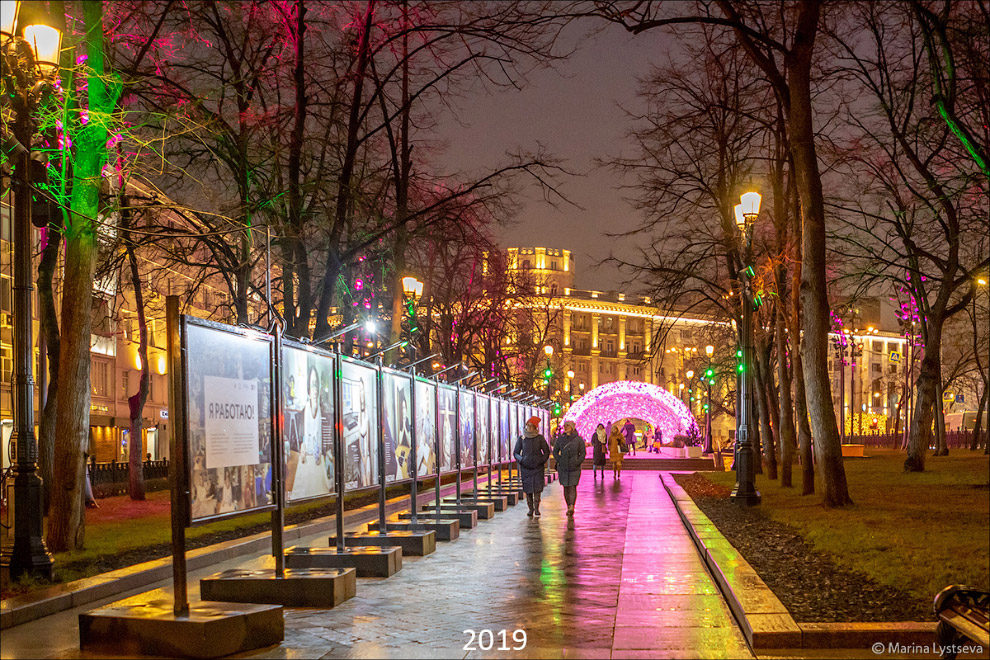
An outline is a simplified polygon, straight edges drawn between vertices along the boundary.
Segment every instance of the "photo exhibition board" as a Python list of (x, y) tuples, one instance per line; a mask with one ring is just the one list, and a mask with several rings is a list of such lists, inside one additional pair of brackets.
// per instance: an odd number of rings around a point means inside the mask
[(412, 422), (411, 397), (412, 379), (410, 375), (386, 369), (383, 372), (383, 404), (384, 438), (383, 448), (385, 460), (385, 483), (398, 483), (412, 478)]
[(378, 426), (379, 422), (376, 391), (377, 369), (373, 366), (346, 358), (341, 358), (341, 413), (343, 437), (343, 477), (345, 492), (375, 487), (379, 485), (378, 446)]
[(499, 400), (495, 397), (489, 397), (489, 445), (490, 459), (492, 463), (499, 463), (499, 453)]
[(274, 508), (272, 461), (272, 337), (264, 334), (184, 316), (182, 320), (182, 367), (185, 384), (186, 440), (187, 444), (190, 524)]
[(334, 415), (335, 359), (333, 355), (290, 342), (283, 342), (282, 347), (281, 374), (283, 424), (282, 431), (286, 501), (293, 502), (332, 495), (336, 493), (334, 437)]
[(439, 385), (438, 399), (440, 450), (440, 472), (445, 473), (456, 470), (456, 417), (457, 389), (446, 385)]
[(475, 393), (475, 410), (476, 414), (475, 435), (477, 466), (488, 465), (489, 449), (489, 416), (490, 408), (489, 397), (480, 393)]
[(437, 469), (437, 434), (436, 423), (437, 401), (437, 387), (434, 382), (416, 378), (415, 385), (415, 415), (417, 476), (426, 476), (435, 474)]
[(500, 448), (499, 459), (501, 463), (505, 463), (510, 460), (511, 438), (510, 427), (510, 410), (511, 404), (505, 400), (499, 400), (499, 446)]
[(475, 465), (474, 443), (475, 439), (475, 419), (474, 406), (475, 398), (472, 391), (464, 389), (459, 389), (458, 394), (460, 402), (459, 412), (460, 418), (460, 464), (462, 468), (469, 468)]

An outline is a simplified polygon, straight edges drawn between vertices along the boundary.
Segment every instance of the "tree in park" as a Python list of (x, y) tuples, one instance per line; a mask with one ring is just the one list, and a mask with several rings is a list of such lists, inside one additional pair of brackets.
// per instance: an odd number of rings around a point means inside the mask
[[(852, 89), (848, 98), (856, 98), (844, 112), (850, 137), (838, 150), (842, 169), (855, 174), (848, 199), (837, 204), (845, 227), (836, 248), (859, 275), (860, 286), (892, 285), (904, 290), (909, 302), (908, 314), (918, 323), (922, 359), (915, 387), (916, 401), (911, 421), (905, 470), (923, 471), (927, 449), (935, 439), (936, 455), (947, 455), (942, 420), (942, 394), (948, 381), (942, 364), (945, 323), (970, 307), (977, 275), (988, 267), (985, 237), (990, 230), (989, 187), (982, 165), (982, 147), (965, 126), (975, 122), (990, 100), (987, 89), (976, 82), (987, 71), (985, 62), (947, 57), (951, 63), (951, 83), (940, 82), (938, 67), (930, 62), (932, 50), (921, 46), (929, 40), (921, 6), (893, 3), (857, 5), (837, 35), (838, 60)], [(948, 48), (968, 52), (978, 38), (958, 8), (945, 20), (956, 27), (943, 35)]]
[(826, 293), (826, 233), (824, 199), (813, 123), (812, 76), (816, 46), (823, 19), (821, 2), (813, 1), (771, 6), (754, 2), (732, 2), (720, 0), (713, 4), (703, 3), (693, 5), (652, 2), (598, 2), (591, 9), (577, 3), (563, 10), (573, 17), (594, 17), (614, 23), (635, 34), (670, 26), (699, 23), (720, 26), (734, 36), (736, 44), (761, 71), (771, 86), (781, 106), (787, 123), (788, 153), (792, 162), (801, 214), (802, 235), (801, 264), (802, 342), (803, 374), (817, 459), (824, 484), (823, 502), (829, 507), (851, 504), (841, 456), (840, 440), (831, 397), (829, 372), (827, 368), (829, 309)]
[(52, 489), (46, 540), (49, 549), (54, 552), (81, 548), (84, 540), (83, 502), (83, 486), (85, 479), (84, 451), (88, 444), (90, 390), (89, 385), (92, 282), (97, 243), (97, 225), (101, 212), (99, 205), (104, 166), (107, 162), (108, 130), (120, 90), (108, 81), (104, 64), (103, 11), (102, 1), (82, 3), (85, 53), (84, 79), (85, 105), (81, 89), (68, 87), (66, 94), (74, 97), (80, 112), (68, 133), (73, 149), (70, 206), (64, 229), (65, 255), (62, 296), (59, 378), (60, 383), (53, 474), (57, 487)]
[[(631, 156), (610, 160), (612, 166), (632, 180), (628, 185), (645, 220), (629, 233), (650, 235), (652, 239), (636, 260), (616, 260), (666, 308), (692, 312), (739, 323), (741, 307), (734, 285), (744, 262), (733, 211), (740, 190), (755, 181), (764, 181), (763, 221), (754, 230), (755, 285), (765, 303), (756, 314), (758, 368), (754, 369), (764, 459), (769, 474), (774, 478), (779, 447), (782, 484), (790, 486), (796, 443), (791, 390), (794, 373), (797, 377), (796, 402), (801, 440), (804, 494), (814, 493), (813, 461), (799, 355), (787, 346), (799, 346), (799, 306), (791, 304), (789, 280), (800, 275), (795, 254), (798, 245), (791, 227), (798, 224), (796, 187), (788, 149), (787, 128), (781, 105), (761, 73), (735, 44), (732, 37), (711, 26), (687, 27), (696, 38), (684, 48), (684, 62), (657, 68), (642, 82), (640, 94), (648, 110), (632, 117), (636, 125), (629, 136), (635, 148)], [(661, 324), (653, 343), (661, 347), (669, 327)], [(778, 383), (774, 382), (772, 363), (776, 351)]]

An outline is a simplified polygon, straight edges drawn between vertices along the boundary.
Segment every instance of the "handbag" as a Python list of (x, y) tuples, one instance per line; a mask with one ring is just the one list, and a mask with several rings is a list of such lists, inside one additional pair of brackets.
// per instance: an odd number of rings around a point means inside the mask
[(619, 448), (620, 452), (624, 454), (628, 453), (628, 448), (627, 444), (623, 441), (619, 441)]

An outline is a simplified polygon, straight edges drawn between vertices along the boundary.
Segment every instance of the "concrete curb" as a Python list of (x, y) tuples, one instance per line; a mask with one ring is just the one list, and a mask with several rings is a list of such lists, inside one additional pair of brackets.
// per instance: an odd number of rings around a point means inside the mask
[[(115, 596), (170, 578), (172, 574), (171, 557), (165, 557), (55, 586), (47, 589), (6, 599), (0, 603), (0, 631), (66, 610), (99, 600)], [(192, 571), (242, 556), (271, 550), (271, 532), (262, 532), (253, 535), (187, 551), (187, 571)], [(335, 531), (335, 516), (331, 515), (300, 524), (289, 525), (284, 528), (284, 543), (286, 548), (299, 539), (318, 533)], [(345, 526), (364, 524), (377, 519), (378, 503), (345, 512)], [(388, 499), (386, 512), (391, 514), (408, 509), (409, 495)], [(433, 488), (418, 493), (417, 501), (420, 505), (433, 503), (435, 499)], [(456, 482), (441, 487), (441, 496), (456, 492)], [(462, 487), (473, 485), (473, 478), (462, 482)], [(479, 484), (486, 482), (486, 478), (479, 478)]]
[(697, 506), (692, 498), (671, 477), (674, 472), (660, 474), (661, 480), (721, 592), (753, 650), (794, 649), (868, 649), (874, 644), (924, 645), (933, 643), (936, 623), (908, 622), (797, 623), (773, 592)]

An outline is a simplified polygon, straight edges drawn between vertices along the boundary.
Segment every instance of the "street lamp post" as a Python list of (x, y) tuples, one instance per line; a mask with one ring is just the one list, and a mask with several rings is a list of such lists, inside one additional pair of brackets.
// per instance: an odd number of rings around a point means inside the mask
[(423, 282), (412, 276), (406, 276), (401, 279), (406, 317), (400, 325), (408, 341), (406, 355), (411, 363), (416, 362), (416, 335), (418, 328), (416, 321), (416, 303), (421, 298), (424, 286)]
[(709, 455), (713, 453), (711, 416), (712, 416), (711, 409), (712, 405), (711, 388), (714, 383), (714, 373), (711, 364), (714, 349), (714, 345), (707, 345), (705, 349), (706, 355), (708, 359), (708, 366), (705, 373), (705, 379), (707, 394), (705, 411), (706, 415), (706, 421), (705, 442), (703, 450), (703, 455)]
[(8, 488), (9, 515), (13, 533), (6, 537), (0, 550), (0, 570), (7, 581), (26, 574), (51, 579), (53, 559), (43, 541), (43, 483), (37, 472), (38, 447), (34, 431), (34, 398), (32, 320), (32, 232), (30, 176), (30, 150), (35, 127), (32, 117), (56, 69), (60, 48), (61, 32), (47, 25), (30, 25), (23, 28), (24, 37), (15, 36), (19, 3), (6, 3), (2, 28), (2, 76), (14, 115), (14, 137), (17, 143), (13, 157), (15, 181), (13, 244), (13, 336), (14, 362), (12, 376), (14, 424), (10, 444), (13, 449), (13, 479)]
[(544, 351), (547, 357), (546, 368), (544, 373), (546, 385), (546, 398), (549, 400), (551, 396), (551, 382), (552, 370), (551, 359), (555, 350), (552, 345), (548, 344), (544, 347)]
[(569, 408), (574, 399), (573, 394), (573, 386), (574, 370), (567, 370), (568, 384), (568, 408)]
[(741, 234), (742, 257), (743, 261), (740, 277), (741, 311), (741, 359), (737, 370), (740, 407), (737, 413), (737, 437), (736, 482), (729, 499), (735, 502), (752, 506), (760, 504), (761, 496), (755, 487), (755, 456), (749, 428), (751, 423), (753, 395), (750, 383), (750, 375), (753, 351), (752, 345), (753, 337), (753, 295), (751, 287), (752, 268), (748, 263), (751, 257), (752, 227), (759, 214), (760, 193), (748, 192), (741, 196), (741, 203), (735, 207), (736, 222)]

